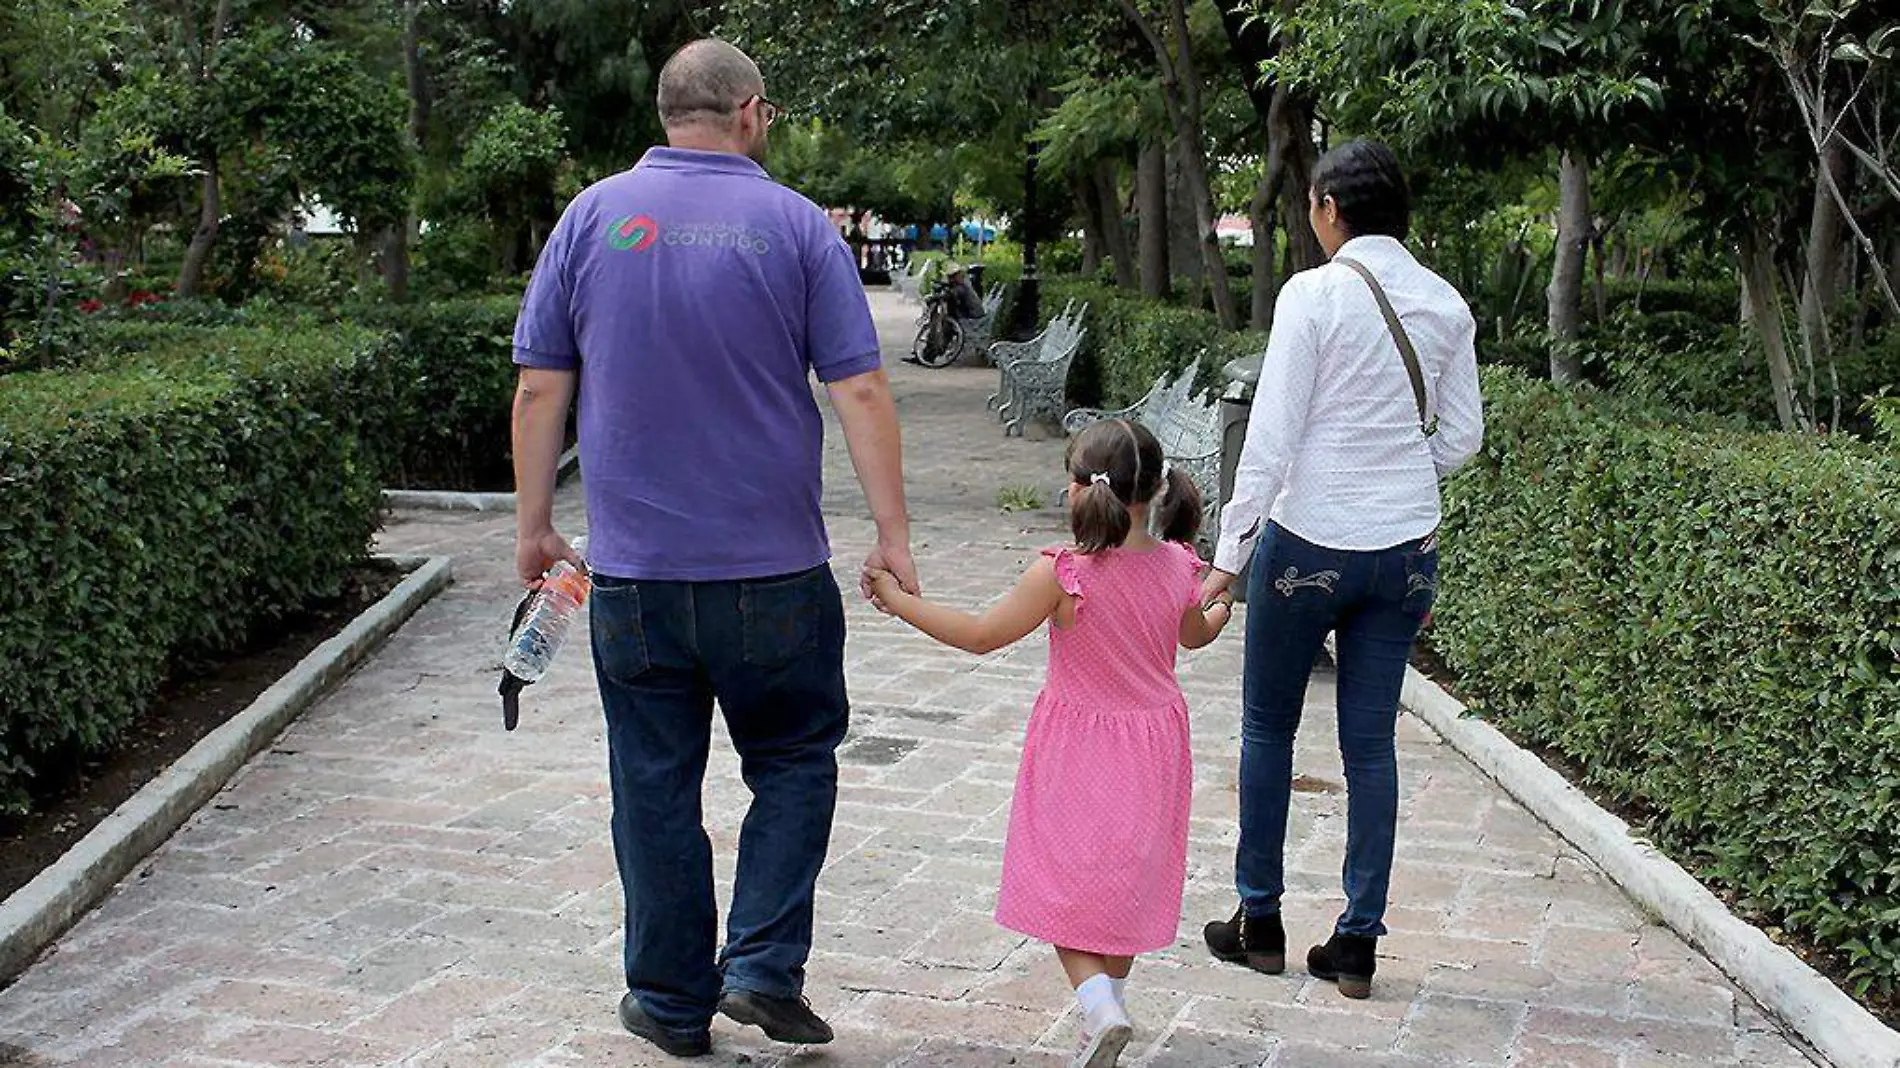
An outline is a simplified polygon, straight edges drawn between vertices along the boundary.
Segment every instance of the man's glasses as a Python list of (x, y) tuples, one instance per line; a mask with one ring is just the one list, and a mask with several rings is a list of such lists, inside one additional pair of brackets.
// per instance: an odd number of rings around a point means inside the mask
[(752, 105), (756, 102), (759, 106), (760, 115), (766, 127), (771, 127), (779, 116), (781, 111), (780, 106), (759, 94), (755, 94), (746, 99), (740, 106), (741, 110)]

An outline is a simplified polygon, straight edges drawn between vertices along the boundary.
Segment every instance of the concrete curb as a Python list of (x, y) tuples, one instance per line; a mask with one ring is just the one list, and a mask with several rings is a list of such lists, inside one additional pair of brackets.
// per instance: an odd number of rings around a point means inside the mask
[(1562, 776), (1482, 719), (1466, 717), (1467, 707), (1415, 669), (1408, 667), (1401, 702), (1454, 748), (1534, 814), (1605, 870), (1629, 895), (1660, 918), (1838, 1068), (1900, 1068), (1900, 1033), (1896, 1033), (1795, 955), (1731, 913), (1706, 887)]
[[(491, 512), (513, 512), (516, 507), (515, 493), (422, 490), (397, 488), (382, 490), (382, 497), (385, 507), (393, 509)], [(579, 456), (577, 447), (567, 450), (561, 457), (557, 471), (557, 484), (569, 477), (578, 466)]]
[(396, 588), (315, 649), (247, 707), (205, 737), (108, 816), (29, 883), (0, 902), (0, 983), (12, 979), (221, 789), (245, 763), (424, 604), (452, 581), (449, 557), (383, 557), (415, 568)]

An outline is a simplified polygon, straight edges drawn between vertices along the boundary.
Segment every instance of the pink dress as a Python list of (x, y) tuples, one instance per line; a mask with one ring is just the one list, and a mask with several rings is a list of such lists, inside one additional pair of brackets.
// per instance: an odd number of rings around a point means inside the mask
[(1075, 622), (1066, 628), (1051, 624), (1047, 676), (1030, 719), (1011, 810), (996, 917), (1002, 926), (1064, 948), (1125, 957), (1164, 948), (1174, 941), (1181, 911), (1192, 784), (1192, 765), (1187, 708), (1174, 671), (1182, 612), (1199, 600), (1200, 559), (1183, 545), (1168, 543), (1144, 552), (1112, 549), (1086, 556), (1069, 549), (1048, 549), (1063, 589), (1076, 599)]

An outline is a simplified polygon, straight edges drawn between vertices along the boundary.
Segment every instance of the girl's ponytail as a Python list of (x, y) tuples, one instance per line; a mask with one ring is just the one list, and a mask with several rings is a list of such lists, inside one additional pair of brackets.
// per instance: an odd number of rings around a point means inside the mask
[(1132, 530), (1132, 519), (1127, 506), (1116, 492), (1112, 484), (1112, 476), (1106, 471), (1078, 472), (1072, 474), (1079, 489), (1071, 493), (1070, 514), (1072, 531), (1079, 551), (1085, 555), (1123, 544)]
[(1199, 488), (1183, 470), (1164, 464), (1161, 493), (1153, 508), (1154, 521), (1162, 539), (1192, 546), (1199, 534), (1203, 516), (1203, 500)]

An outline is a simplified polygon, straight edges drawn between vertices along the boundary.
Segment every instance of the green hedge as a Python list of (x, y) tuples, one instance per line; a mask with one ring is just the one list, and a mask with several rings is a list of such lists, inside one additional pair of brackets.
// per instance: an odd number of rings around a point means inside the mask
[(110, 366), (9, 375), (0, 394), (0, 565), (17, 580), (0, 587), (0, 661), (11, 668), (0, 675), (0, 812), (23, 812), (34, 780), (56, 781), (114, 740), (150, 703), (171, 666), (239, 649), (273, 623), (341, 593), (343, 576), (366, 557), (378, 509), (379, 465), (359, 438), (389, 393), (377, 334), (332, 326), (320, 332), (193, 330), (171, 340), (126, 333), (134, 344)]
[(1118, 408), (1141, 398), (1161, 375), (1172, 376), (1197, 358), (1202, 366), (1196, 377), (1197, 390), (1218, 393), (1227, 384), (1220, 371), (1228, 361), (1264, 350), (1265, 337), (1251, 332), (1227, 332), (1212, 313), (1149, 300), (1128, 291), (1091, 282), (1047, 279), (1042, 286), (1040, 322), (1046, 323), (1071, 300), (1087, 304), (1086, 336), (1070, 372), (1069, 395), (1074, 404)]
[(520, 298), (507, 296), (443, 301), (374, 309), (364, 314), (363, 321), (390, 331), (386, 370), (396, 393), (383, 410), (389, 420), (376, 435), (387, 458), (386, 485), (413, 488), (504, 491), (512, 488), (510, 409), (517, 374), (511, 362), (513, 329)]
[(1648, 830), (1678, 861), (1739, 895), (1743, 908), (1839, 951), (1861, 991), (1900, 987), (1900, 458), (1851, 442), (1676, 425), (1631, 401), (1559, 391), (1506, 370), (1486, 372), (1487, 450), (1448, 490), (1441, 589), (1433, 640), (1475, 706), (1519, 737), (1562, 754), (1595, 786), (1647, 814)]

